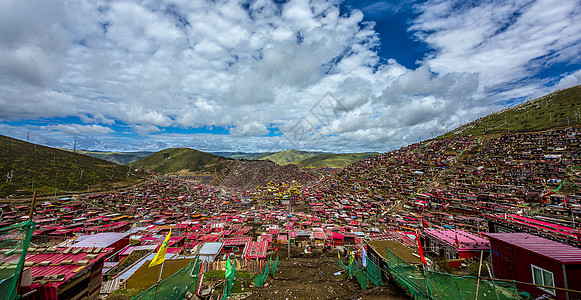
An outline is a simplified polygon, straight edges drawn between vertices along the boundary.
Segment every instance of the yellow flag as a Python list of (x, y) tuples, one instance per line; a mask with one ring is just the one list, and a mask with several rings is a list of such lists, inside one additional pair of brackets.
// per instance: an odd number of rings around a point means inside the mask
[(159, 250), (151, 262), (150, 261), (149, 267), (155, 266), (164, 262), (165, 260), (166, 249), (167, 250), (171, 234), (171, 228), (170, 231), (165, 239), (162, 244)]

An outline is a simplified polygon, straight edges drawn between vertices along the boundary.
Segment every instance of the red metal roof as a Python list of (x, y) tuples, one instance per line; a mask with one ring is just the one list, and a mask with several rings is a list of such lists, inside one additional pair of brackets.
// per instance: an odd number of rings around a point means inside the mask
[[(64, 283), (83, 269), (88, 267), (92, 264), (109, 254), (114, 249), (110, 248), (106, 248), (94, 254), (97, 256), (92, 259), (88, 259), (88, 251), (94, 252), (92, 247), (90, 248), (82, 248), (82, 251), (76, 254), (71, 251), (64, 255), (64, 248), (59, 248), (56, 253), (44, 253), (40, 254), (28, 253), (25, 262), (34, 262), (34, 265), (30, 267), (32, 277), (54, 275), (61, 274), (64, 276), (64, 280), (59, 282), (51, 282), (47, 284), (49, 285), (57, 287)], [(81, 260), (88, 260), (88, 264), (84, 266), (75, 264)], [(50, 264), (46, 266), (39, 266), (38, 264), (44, 261), (50, 262)]]
[(256, 258), (264, 258), (266, 257), (266, 253), (269, 247), (269, 242), (266, 240), (264, 240), (260, 242), (249, 242), (247, 247), (245, 247), (243, 255), (243, 257)]
[(526, 233), (485, 233), (484, 235), (489, 237), (490, 239), (502, 242), (549, 259), (564, 264), (581, 264), (581, 249), (565, 244)]
[(250, 237), (241, 237), (237, 238), (226, 238), (221, 241), (224, 243), (224, 246), (243, 245), (244, 245), (247, 243), (252, 241), (252, 238)]
[(104, 232), (106, 233), (101, 233), (89, 236), (85, 236), (76, 243), (71, 246), (73, 247), (108, 247), (112, 245), (130, 235), (130, 233), (124, 233)]

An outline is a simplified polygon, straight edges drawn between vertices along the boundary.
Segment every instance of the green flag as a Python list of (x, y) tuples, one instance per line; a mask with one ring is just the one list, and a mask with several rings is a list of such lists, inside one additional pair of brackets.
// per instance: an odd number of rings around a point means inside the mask
[(232, 273), (232, 267), (229, 257), (227, 258), (225, 274), (225, 278), (229, 279)]
[(232, 266), (232, 270), (231, 275), (230, 282), (232, 282), (236, 275), (236, 259), (233, 259)]

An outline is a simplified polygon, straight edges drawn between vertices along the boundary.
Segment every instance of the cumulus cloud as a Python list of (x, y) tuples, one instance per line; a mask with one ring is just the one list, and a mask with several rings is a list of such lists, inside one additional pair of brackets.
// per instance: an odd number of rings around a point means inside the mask
[[(0, 5), (0, 122), (74, 117), (85, 124), (55, 124), (27, 128), (51, 142), (75, 134), (88, 147), (102, 148), (149, 149), (170, 146), (186, 146), (208, 150), (258, 151), (279, 150), (296, 145), (313, 150), (340, 151), (388, 150), (447, 130), (502, 107), (498, 99), (524, 97), (541, 88), (547, 89), (545, 82), (529, 78), (549, 66), (566, 62), (578, 63), (581, 37), (580, 7), (578, 1), (566, 0), (557, 5), (548, 0), (501, 2), (489, 0), (470, 6), (458, 0), (429, 0), (418, 5), (392, 1), (369, 2), (358, 11), (337, 1), (291, 0), (283, 2), (271, 0), (163, 1), (58, 1), (48, 4), (39, 0), (6, 0)], [(410, 34), (432, 49), (415, 70), (408, 69), (393, 59), (380, 58), (376, 51), (389, 36), (379, 36), (372, 22), (364, 22), (364, 13), (382, 12), (395, 14), (411, 4), (419, 17), (411, 21)], [(553, 89), (579, 83), (579, 70), (545, 80), (559, 83)], [(230, 134), (172, 134), (171, 128), (191, 130), (218, 126)], [(5, 126), (6, 133), (22, 136), (22, 127)], [(330, 94), (333, 99), (327, 107), (321, 105)], [(278, 130), (281, 136), (264, 136)], [(118, 128), (125, 130), (122, 139)]]
[(161, 131), (161, 129), (156, 126), (150, 125), (133, 125), (133, 130), (137, 132), (138, 134), (142, 135), (146, 135), (152, 133), (156, 133)]
[(523, 1), (484, 1), (476, 6), (469, 2), (455, 0), (433, 0), (417, 6), (420, 15), (410, 28), (420, 40), (436, 50), (425, 59), (425, 64), (436, 73), (471, 72), (480, 74), (483, 89), (490, 90), (508, 82), (514, 82), (534, 75), (551, 64), (561, 61), (579, 63), (580, 59), (579, 55), (581, 36), (581, 7), (579, 2), (575, 0), (560, 1), (558, 6), (551, 0)]
[(253, 121), (249, 122), (246, 122), (242, 124), (241, 125), (230, 129), (229, 131), (231, 135), (236, 136), (257, 136), (264, 135), (268, 133), (268, 130), (265, 125), (259, 122)]
[(70, 124), (64, 125), (66, 124), (56, 124), (58, 125), (53, 125), (43, 126), (39, 129), (48, 130), (54, 130), (62, 132), (67, 134), (74, 135), (101, 135), (114, 132), (109, 128), (98, 125), (90, 125)]

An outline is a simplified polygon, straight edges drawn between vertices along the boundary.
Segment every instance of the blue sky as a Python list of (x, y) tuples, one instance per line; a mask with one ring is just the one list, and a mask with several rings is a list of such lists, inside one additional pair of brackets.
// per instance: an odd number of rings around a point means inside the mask
[(442, 133), (487, 114), (528, 99), (581, 83), (581, 4), (579, 0), (539, 1), (466, 1), (454, 0), (388, 1), (352, 0), (339, 1), (305, 0), (277, 1), (270, 0), (216, 1), (169, 0), (159, 1), (76, 1), (6, 0), (0, 3), (0, 134), (55, 147), (71, 147), (76, 139), (78, 148), (92, 150), (153, 150), (182, 146), (208, 151), (234, 151), (255, 152), (284, 150), (292, 148), (336, 152), (388, 151)]

